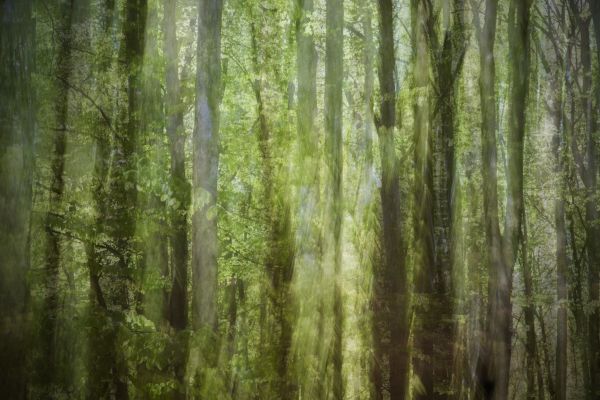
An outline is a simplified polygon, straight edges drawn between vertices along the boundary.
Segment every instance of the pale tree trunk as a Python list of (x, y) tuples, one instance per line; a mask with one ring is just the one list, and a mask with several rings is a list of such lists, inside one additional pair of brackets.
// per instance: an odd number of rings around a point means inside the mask
[(342, 187), (343, 171), (342, 115), (343, 71), (343, 54), (344, 4), (343, 0), (328, 0), (326, 6), (326, 64), (325, 87), (325, 114), (326, 140), (326, 150), (328, 165), (328, 182), (327, 186), (330, 190), (328, 211), (329, 223), (327, 231), (331, 233), (330, 243), (333, 248), (333, 260), (334, 292), (333, 296), (334, 332), (332, 355), (333, 371), (333, 399), (340, 400), (344, 399), (344, 381), (342, 372), (343, 336), (343, 308), (340, 278), (342, 261), (342, 251), (341, 244), (343, 209)]
[(34, 70), (34, 40), (35, 24), (32, 18), (32, 0), (1, 0), (0, 5), (0, 38), (0, 95), (2, 102), (0, 109), (0, 128), (2, 135), (0, 148), (0, 241), (0, 334), (0, 392), (5, 398), (28, 399), (27, 388), (29, 376), (26, 352), (30, 333), (29, 322), (29, 288), (26, 279), (30, 264), (29, 246), (32, 197), (33, 146), (35, 129), (34, 119), (35, 111), (31, 75)]
[(217, 366), (218, 358), (218, 349), (217, 302), (217, 259), (218, 255), (217, 218), (217, 190), (219, 159), (219, 126), (220, 114), (219, 109), (222, 96), (221, 73), (221, 30), (223, 6), (222, 0), (200, 0), (198, 4), (198, 26), (195, 112), (193, 138), (192, 217), (192, 327), (200, 339), (200, 346), (189, 355), (188, 372), (192, 379), (197, 379), (201, 395), (206, 395), (204, 382), (206, 371)]
[(429, 77), (430, 69), (429, 54), (430, 50), (427, 30), (434, 11), (426, 1), (411, 0), (411, 18), (413, 58), (413, 108), (414, 122), (413, 129), (414, 141), (415, 181), (414, 187), (415, 203), (414, 219), (416, 248), (415, 295), (415, 325), (414, 330), (415, 354), (413, 354), (413, 364), (416, 376), (420, 381), (415, 390), (416, 397), (420, 399), (435, 397), (434, 386), (433, 344), (436, 339), (434, 333), (436, 323), (430, 316), (433, 312), (433, 298), (435, 279), (434, 261), (435, 257), (433, 209), (433, 140), (430, 122), (430, 98)]

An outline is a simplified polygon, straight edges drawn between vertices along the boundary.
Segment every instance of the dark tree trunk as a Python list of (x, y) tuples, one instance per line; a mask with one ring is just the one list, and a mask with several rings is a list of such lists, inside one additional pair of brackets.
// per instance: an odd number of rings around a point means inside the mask
[(183, 108), (181, 96), (179, 73), (179, 46), (177, 38), (177, 0), (165, 0), (163, 25), (164, 37), (164, 51), (166, 63), (166, 102), (165, 106), (167, 117), (166, 130), (169, 143), (170, 163), (170, 185), (176, 205), (170, 211), (170, 242), (172, 250), (172, 276), (171, 289), (168, 300), (168, 308), (167, 317), (170, 325), (176, 330), (175, 345), (174, 373), (178, 386), (176, 397), (183, 398), (185, 394), (184, 382), (185, 376), (185, 364), (187, 353), (187, 346), (180, 332), (186, 329), (188, 322), (188, 237), (187, 215), (190, 202), (190, 189), (185, 172), (185, 145), (186, 135), (183, 124)]
[[(449, 10), (436, 10), (429, 2), (413, 1), (413, 35), (415, 94), (415, 163), (417, 168), (415, 196), (418, 207), (415, 223), (419, 255), (419, 267), (417, 273), (417, 292), (423, 299), (416, 312), (420, 327), (416, 342), (417, 352), (416, 372), (423, 384), (423, 392), (415, 395), (429, 398), (446, 398), (451, 391), (454, 344), (453, 303), (453, 225), (455, 182), (454, 171), (455, 167), (454, 142), (456, 100), (454, 95), (456, 83), (461, 71), (466, 44), (464, 34), (464, 1), (455, 0)], [(436, 15), (443, 12), (452, 13), (452, 22), (443, 33), (442, 46), (438, 42), (438, 24)], [(428, 58), (431, 62), (433, 72), (436, 77), (434, 91), (429, 87)], [(438, 95), (425, 95), (424, 90)]]
[(498, 215), (497, 179), (496, 112), (495, 69), (494, 46), (496, 32), (498, 0), (485, 0), (485, 14), (483, 27), (479, 22), (479, 9), (473, 9), (474, 19), (479, 33), (478, 37), (480, 53), (480, 74), (479, 83), (481, 103), (482, 123), (481, 129), (482, 139), (482, 174), (484, 207), (484, 221), (487, 250), (487, 260), (489, 271), (489, 278), (488, 289), (489, 293), (488, 312), (488, 332), (484, 339), (477, 367), (479, 384), (477, 388), (479, 395), (487, 399), (492, 399), (499, 383), (494, 375), (495, 371), (491, 364), (495, 361), (500, 363), (501, 359), (495, 360), (492, 348), (497, 336), (503, 341), (502, 335), (495, 335), (495, 328), (496, 293), (500, 284), (498, 279), (502, 278), (502, 284), (506, 285), (507, 278), (504, 273), (502, 258), (502, 247)]
[[(111, 139), (110, 134), (114, 129), (109, 114), (108, 101), (100, 103), (102, 111), (93, 127), (93, 131), (95, 138), (95, 154), (92, 196), (94, 201), (95, 215), (89, 241), (86, 245), (86, 252), (89, 275), (90, 293), (90, 317), (91, 322), (89, 342), (87, 398), (93, 398), (96, 393), (109, 393), (110, 369), (114, 361), (113, 338), (103, 326), (108, 323), (107, 306), (105, 297), (100, 282), (101, 258), (106, 255), (102, 251), (99, 240), (104, 230), (104, 225), (106, 218), (106, 186), (108, 175)], [(99, 82), (95, 92), (100, 93), (108, 80), (113, 62), (112, 48), (107, 43), (113, 39), (113, 23), (115, 8), (114, 0), (105, 0), (102, 15), (100, 19), (101, 33), (99, 49), (95, 71)]]
[(526, 355), (526, 376), (527, 384), (526, 399), (537, 399), (536, 382), (537, 356), (537, 342), (535, 324), (535, 307), (533, 303), (534, 290), (533, 285), (532, 270), (528, 251), (528, 236), (526, 218), (524, 213), (523, 220), (522, 234), (523, 236), (521, 254), (521, 266), (524, 284), (525, 300), (524, 313), (526, 329), (526, 341), (525, 345)]
[(57, 67), (55, 81), (56, 95), (53, 105), (55, 122), (52, 128), (53, 137), (52, 141), (51, 178), (48, 211), (45, 217), (46, 243), (44, 287), (45, 291), (43, 308), (40, 326), (41, 359), (39, 363), (39, 378), (40, 390), (47, 392), (52, 391), (59, 372), (57, 352), (57, 319), (59, 315), (59, 277), (61, 262), (61, 233), (55, 221), (62, 216), (57, 216), (61, 209), (64, 189), (64, 172), (67, 135), (69, 92), (69, 81), (71, 74), (72, 23), (73, 24), (75, 3), (69, 0), (60, 7), (60, 25), (58, 32), (58, 46)]
[(486, 0), (485, 22), (483, 28), (476, 23), (480, 32), (479, 38), (481, 71), (480, 86), (482, 117), (482, 147), (484, 194), (484, 214), (488, 252), (488, 260), (490, 267), (488, 286), (489, 291), (487, 333), (483, 357), (480, 361), (480, 385), (485, 398), (501, 400), (508, 399), (512, 329), (512, 307), (511, 298), (513, 270), (519, 246), (523, 208), (523, 152), (525, 124), (525, 107), (528, 90), (529, 68), (529, 27), (530, 1), (512, 1), (509, 13), (509, 43), (511, 66), (510, 76), (511, 84), (509, 111), (509, 121), (507, 177), (507, 198), (504, 237), (500, 234), (500, 224), (498, 214), (496, 124), (495, 70), (493, 48), (496, 26), (497, 0)]
[(33, 88), (30, 77), (34, 69), (34, 44), (35, 22), (32, 18), (32, 0), (1, 0), (0, 5), (0, 82), (0, 95), (2, 102), (0, 109), (0, 129), (2, 133), (0, 141), (0, 272), (0, 354), (0, 391), (5, 398), (20, 399), (28, 398), (29, 360), (26, 351), (29, 345), (29, 288), (26, 280), (30, 264), (29, 246), (30, 240), (30, 219), (32, 200), (33, 147), (35, 130), (34, 117), (35, 113)]
[(328, 0), (326, 6), (326, 64), (325, 87), (325, 127), (327, 132), (326, 143), (326, 149), (328, 165), (328, 185), (330, 192), (328, 212), (330, 217), (328, 230), (332, 236), (334, 276), (333, 310), (334, 318), (334, 333), (332, 354), (333, 372), (333, 399), (340, 400), (344, 399), (344, 382), (342, 370), (343, 340), (343, 309), (340, 279), (342, 259), (341, 241), (343, 210), (342, 185), (343, 169), (342, 124), (343, 116), (342, 112), (343, 76), (343, 54), (344, 4), (343, 0)]
[[(124, 6), (123, 41), (118, 59), (119, 96), (125, 106), (118, 110), (113, 131), (112, 159), (110, 157), (105, 135), (99, 135), (97, 146), (96, 177), (96, 191), (98, 219), (97, 225), (108, 238), (100, 246), (111, 250), (113, 258), (98, 252), (98, 245), (91, 244), (89, 249), (91, 286), (94, 293), (98, 320), (93, 323), (100, 332), (92, 337), (92, 344), (89, 397), (114, 395), (117, 399), (128, 399), (128, 368), (124, 355), (117, 342), (118, 330), (116, 322), (130, 307), (130, 284), (134, 278), (135, 262), (134, 236), (135, 230), (135, 210), (137, 203), (136, 145), (140, 123), (140, 74), (143, 57), (146, 15), (146, 0), (128, 0)], [(114, 2), (107, 0), (104, 28), (108, 33), (111, 28)], [(107, 55), (101, 62), (101, 69), (109, 71), (111, 56)], [(110, 285), (111, 290), (102, 291), (100, 273)], [(110, 178), (104, 189), (104, 181), (110, 167)]]
[[(568, 298), (567, 289), (568, 285), (567, 256), (566, 252), (567, 246), (567, 239), (565, 221), (565, 204), (564, 195), (566, 188), (564, 176), (564, 140), (563, 133), (565, 129), (563, 121), (563, 99), (562, 90), (558, 89), (553, 102), (552, 112), (554, 129), (553, 146), (555, 157), (555, 171), (558, 176), (559, 187), (554, 206), (554, 213), (556, 229), (556, 255), (557, 277), (557, 301), (558, 305), (557, 320), (556, 365), (556, 400), (567, 400), (567, 361), (568, 307)], [(559, 88), (560, 75), (554, 81)]]
[[(378, 0), (379, 20), (379, 80), (381, 96), (380, 115), (377, 120), (382, 168), (382, 186), (380, 192), (381, 199), (382, 227), (381, 236), (382, 252), (380, 264), (374, 267), (374, 290), (372, 302), (375, 357), (372, 375), (372, 382), (374, 386), (375, 398), (383, 398), (386, 388), (392, 400), (401, 400), (406, 397), (408, 388), (408, 322), (407, 307), (408, 303), (407, 280), (405, 261), (405, 245), (402, 233), (402, 227), (399, 161), (395, 152), (394, 135), (396, 124), (395, 52), (394, 47), (393, 6), (392, 0)], [(389, 370), (388, 375), (382, 369), (386, 360)], [(389, 376), (389, 382), (384, 380), (385, 375)], [(386, 335), (390, 340), (385, 340)]]
[(176, 31), (176, 20), (177, 0), (165, 0), (164, 7), (164, 50), (166, 62), (166, 97), (167, 123), (166, 127), (169, 144), (170, 158), (171, 188), (176, 204), (170, 215), (171, 235), (170, 240), (173, 253), (173, 267), (171, 293), (170, 292), (168, 317), (170, 325), (179, 332), (187, 327), (187, 296), (188, 274), (187, 270), (188, 252), (188, 245), (187, 212), (190, 200), (190, 190), (185, 173), (185, 142), (186, 136), (183, 125), (183, 109), (181, 99), (178, 65), (179, 55)]

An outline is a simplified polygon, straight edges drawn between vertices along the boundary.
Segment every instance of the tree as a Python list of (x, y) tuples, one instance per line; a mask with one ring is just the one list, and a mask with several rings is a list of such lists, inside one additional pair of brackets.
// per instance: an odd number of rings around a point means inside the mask
[(327, 135), (328, 173), (328, 185), (331, 189), (328, 211), (330, 219), (328, 229), (331, 233), (333, 256), (334, 291), (333, 296), (334, 334), (332, 354), (333, 364), (333, 397), (338, 400), (344, 399), (344, 383), (342, 374), (343, 350), (343, 309), (340, 278), (342, 259), (341, 241), (343, 210), (342, 187), (343, 167), (342, 128), (343, 48), (344, 43), (343, 39), (344, 11), (343, 0), (327, 0), (326, 65), (325, 88), (325, 120)]
[[(179, 73), (179, 43), (177, 39), (177, 0), (165, 0), (163, 25), (164, 35), (164, 51), (166, 62), (167, 122), (166, 129), (169, 142), (171, 183), (170, 184), (174, 199), (176, 204), (171, 211), (170, 221), (171, 233), (170, 241), (173, 251), (172, 264), (173, 268), (171, 290), (168, 302), (168, 316), (169, 324), (178, 332), (185, 330), (188, 324), (188, 232), (187, 219), (190, 200), (190, 188), (186, 176), (185, 153), (185, 141), (186, 137), (183, 124), (184, 113), (181, 96)], [(178, 352), (178, 360), (175, 360), (175, 374), (181, 390), (184, 384), (186, 347), (184, 344), (183, 350)]]
[[(391, 0), (378, 0), (379, 18), (379, 82), (381, 97), (379, 114), (376, 123), (380, 146), (381, 164), (381, 179), (382, 185), (380, 190), (382, 219), (381, 241), (382, 245), (381, 264), (374, 266), (373, 313), (373, 325), (374, 355), (372, 375), (374, 398), (382, 399), (384, 388), (388, 388), (391, 400), (404, 399), (407, 393), (408, 371), (408, 354), (407, 350), (408, 332), (408, 305), (407, 276), (405, 262), (405, 245), (402, 230), (400, 182), (400, 167), (395, 148), (394, 133), (396, 125), (396, 94), (393, 8)], [(389, 382), (384, 382), (384, 358), (387, 362), (389, 367)], [(389, 342), (384, 338), (389, 334)]]
[(52, 128), (53, 136), (53, 152), (51, 164), (52, 175), (50, 187), (48, 211), (45, 218), (46, 240), (45, 291), (44, 308), (40, 331), (41, 355), (39, 374), (39, 381), (42, 391), (53, 391), (53, 385), (60, 386), (57, 378), (59, 365), (57, 354), (57, 323), (59, 316), (59, 276), (61, 265), (61, 233), (56, 221), (65, 216), (60, 214), (62, 205), (65, 182), (64, 181), (65, 157), (67, 142), (69, 107), (69, 81), (72, 67), (71, 50), (73, 43), (72, 25), (75, 12), (75, 5), (73, 1), (66, 1), (61, 6), (60, 12), (62, 18), (60, 22), (56, 77), (55, 76), (56, 95), (54, 103), (54, 114), (55, 122)]
[(5, 396), (17, 399), (26, 398), (28, 390), (28, 366), (29, 355), (27, 351), (30, 332), (29, 286), (26, 278), (30, 267), (30, 224), (32, 201), (32, 187), (34, 158), (35, 116), (34, 89), (31, 78), (34, 71), (34, 51), (35, 39), (32, 15), (33, 1), (3, 0), (0, 4), (2, 11), (0, 30), (1, 41), (0, 50), (0, 92), (3, 104), (0, 108), (0, 129), (2, 133), (0, 141), (0, 243), (0, 311), (3, 319), (0, 328), (0, 365), (5, 372), (0, 379), (0, 390)]
[[(218, 253), (216, 200), (219, 165), (219, 108), (222, 95), (221, 76), (221, 27), (223, 4), (222, 0), (200, 0), (198, 10), (198, 31), (194, 128), (193, 132), (192, 220), (192, 328), (200, 333), (201, 341), (200, 351), (205, 364), (204, 368), (215, 368), (217, 361), (217, 353), (211, 350), (218, 344), (217, 305), (217, 259)], [(205, 378), (201, 377), (200, 386)]]

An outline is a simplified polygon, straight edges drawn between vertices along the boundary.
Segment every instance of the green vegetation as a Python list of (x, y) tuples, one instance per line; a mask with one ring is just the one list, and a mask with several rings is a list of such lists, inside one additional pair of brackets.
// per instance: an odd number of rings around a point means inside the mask
[(285, 399), (294, 400), (391, 399), (599, 399), (600, 385), (600, 0), (0, 0), (0, 397), (8, 399)]

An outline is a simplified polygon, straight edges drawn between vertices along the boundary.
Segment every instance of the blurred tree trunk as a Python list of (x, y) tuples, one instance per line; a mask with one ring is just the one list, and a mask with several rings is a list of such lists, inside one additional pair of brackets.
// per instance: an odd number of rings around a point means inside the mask
[(219, 164), (219, 131), (220, 115), (219, 111), (222, 95), (221, 72), (221, 29), (223, 5), (222, 0), (200, 0), (198, 4), (198, 30), (196, 76), (195, 109), (193, 140), (192, 213), (192, 328), (200, 334), (201, 344), (199, 349), (201, 353), (200, 360), (189, 360), (201, 364), (198, 370), (190, 372), (195, 375), (200, 374), (199, 380), (200, 390), (204, 395), (205, 371), (216, 367), (218, 360), (217, 275), (218, 240), (217, 233), (217, 188)]
[[(297, 105), (296, 109), (297, 123), (298, 161), (297, 167), (301, 172), (296, 175), (297, 186), (297, 196), (296, 201), (298, 217), (296, 232), (297, 242), (296, 261), (302, 267), (295, 270), (302, 274), (297, 281), (300, 286), (309, 280), (323, 281), (323, 234), (320, 220), (323, 216), (320, 196), (321, 172), (322, 163), (319, 133), (316, 125), (317, 107), (317, 53), (315, 45), (315, 29), (314, 24), (315, 0), (296, 0), (295, 18), (297, 51), (296, 55), (297, 91)], [(309, 320), (316, 334), (312, 336), (307, 336), (308, 340), (298, 359), (304, 366), (307, 372), (303, 379), (299, 379), (299, 391), (303, 391), (309, 396), (316, 399), (324, 399), (327, 380), (320, 378), (326, 374), (327, 360), (324, 347), (325, 339), (324, 335), (325, 323), (324, 295), (319, 294), (311, 297), (298, 299), (298, 325)], [(301, 310), (309, 311), (302, 315)]]
[(0, 95), (2, 102), (0, 110), (0, 211), (0, 322), (0, 379), (0, 392), (5, 398), (20, 399), (28, 398), (29, 360), (26, 351), (30, 343), (29, 289), (26, 278), (30, 267), (30, 222), (32, 202), (33, 148), (35, 129), (34, 89), (30, 78), (34, 70), (34, 43), (35, 21), (32, 17), (32, 0), (0, 0), (0, 6), (0, 78)]
[[(419, 265), (416, 278), (418, 294), (422, 299), (416, 310), (419, 323), (416, 345), (418, 349), (416, 371), (423, 385), (422, 392), (417, 391), (417, 396), (428, 398), (446, 398), (451, 391), (454, 345), (453, 300), (453, 226), (455, 182), (454, 140), (456, 104), (455, 87), (462, 67), (466, 43), (464, 32), (464, 1), (456, 0), (446, 9), (439, 10), (426, 1), (412, 1), (413, 19), (413, 37), (415, 93), (415, 163), (417, 167), (415, 197), (418, 207), (415, 217), (415, 234), (418, 245)], [(444, 28), (441, 46), (438, 37), (439, 15), (444, 17)], [(429, 64), (434, 77), (434, 88), (429, 87)]]
[[(265, 102), (263, 98), (263, 81), (261, 76), (259, 58), (259, 33), (254, 23), (251, 23), (252, 63), (256, 77), (253, 83), (259, 126), (259, 150), (261, 155), (265, 205), (267, 206), (266, 216), (269, 232), (265, 269), (269, 280), (269, 297), (274, 316), (274, 325), (272, 330), (275, 337), (272, 344), (273, 352), (266, 356), (272, 361), (270, 366), (277, 375), (277, 380), (271, 390), (281, 399), (293, 398), (295, 389), (292, 382), (291, 372), (293, 368), (289, 365), (292, 335), (292, 325), (290, 309), (291, 303), (291, 295), (290, 286), (293, 274), (294, 252), (293, 235), (289, 205), (283, 190), (276, 190), (277, 183), (284, 182), (278, 163), (274, 163), (276, 155), (275, 138), (272, 134)], [(270, 55), (266, 55), (264, 62), (271, 62)]]
[(568, 290), (567, 240), (565, 220), (565, 193), (564, 148), (565, 142), (564, 137), (565, 125), (563, 119), (564, 112), (563, 101), (562, 76), (557, 73), (553, 80), (556, 88), (551, 111), (555, 130), (553, 140), (553, 148), (555, 156), (555, 170), (558, 180), (558, 191), (554, 206), (554, 213), (556, 229), (556, 255), (557, 277), (557, 300), (558, 304), (557, 323), (556, 366), (556, 400), (567, 400), (567, 369), (568, 313)]
[[(591, 14), (583, 9), (583, 5), (573, 0), (569, 0), (569, 6), (574, 23), (573, 32), (579, 32), (582, 82), (581, 80), (581, 104), (584, 120), (585, 146), (584, 153), (579, 150), (574, 132), (572, 132), (571, 145), (575, 166), (584, 185), (585, 191), (585, 217), (586, 247), (588, 270), (588, 290), (589, 302), (592, 306), (588, 316), (587, 331), (589, 366), (589, 375), (591, 386), (589, 395), (592, 399), (600, 394), (600, 313), (598, 309), (600, 276), (600, 246), (597, 239), (600, 235), (600, 225), (597, 221), (599, 217), (596, 197), (597, 191), (597, 153), (595, 139), (597, 124), (596, 120), (598, 113), (593, 103), (593, 85), (590, 34)], [(591, 6), (594, 12), (597, 6)]]
[(57, 355), (57, 320), (59, 312), (59, 277), (61, 262), (61, 232), (55, 221), (66, 216), (61, 214), (64, 188), (64, 173), (67, 139), (69, 104), (69, 83), (72, 67), (71, 63), (72, 27), (75, 10), (74, 0), (66, 0), (59, 8), (60, 17), (58, 31), (58, 53), (56, 62), (55, 97), (53, 104), (53, 109), (55, 121), (51, 129), (53, 134), (52, 143), (51, 178), (48, 210), (45, 217), (46, 245), (45, 252), (44, 301), (40, 327), (41, 359), (39, 363), (39, 377), (40, 391), (49, 392), (53, 390), (53, 385), (57, 384), (62, 387), (57, 381), (58, 374), (60, 374)]
[[(483, 343), (477, 367), (479, 379), (478, 396), (488, 399), (493, 399), (496, 384), (491, 366), (494, 356), (491, 352), (491, 343), (496, 338), (491, 337), (495, 303), (497, 286), (497, 273), (503, 272), (502, 257), (502, 247), (498, 215), (497, 176), (496, 113), (495, 70), (494, 44), (496, 32), (498, 0), (485, 0), (484, 22), (482, 27), (479, 21), (479, 9), (473, 8), (473, 14), (478, 36), (480, 54), (480, 74), (479, 83), (481, 103), (482, 124), (481, 128), (482, 154), (482, 175), (484, 206), (484, 223), (486, 235), (487, 251), (487, 260), (489, 271), (488, 333), (483, 339)], [(502, 280), (506, 283), (506, 277)]]
[(430, 54), (432, 42), (428, 37), (428, 29), (433, 29), (435, 11), (427, 1), (419, 0), (411, 0), (411, 17), (413, 72), (413, 109), (414, 121), (413, 125), (415, 173), (414, 186), (415, 205), (414, 220), (416, 257), (415, 278), (415, 325), (414, 330), (415, 354), (413, 354), (413, 363), (416, 377), (421, 383), (416, 386), (415, 393), (418, 399), (435, 398), (436, 394), (434, 388), (435, 379), (433, 346), (436, 339), (435, 331), (440, 315), (432, 316), (440, 310), (435, 310), (434, 287), (437, 278), (435, 269), (434, 216), (433, 136), (430, 121), (430, 102), (431, 96), (429, 84), (430, 80)]
[(330, 192), (328, 212), (330, 217), (328, 229), (331, 235), (333, 250), (333, 268), (334, 280), (333, 297), (334, 333), (332, 354), (333, 372), (333, 399), (340, 400), (344, 399), (344, 381), (342, 372), (343, 354), (343, 308), (340, 278), (342, 261), (342, 249), (341, 244), (343, 209), (342, 187), (343, 171), (343, 147), (342, 138), (343, 104), (342, 100), (344, 71), (343, 63), (344, 5), (343, 0), (328, 0), (326, 4), (326, 63), (325, 86), (325, 107), (326, 149), (328, 165), (328, 185)]
[[(490, 270), (488, 283), (489, 297), (488, 306), (487, 341), (480, 367), (482, 395), (486, 398), (501, 400), (508, 398), (511, 351), (512, 325), (512, 307), (511, 298), (513, 270), (519, 246), (523, 211), (523, 152), (525, 124), (525, 112), (529, 74), (529, 34), (530, 0), (511, 2), (509, 13), (509, 46), (511, 67), (510, 71), (511, 91), (510, 90), (507, 178), (507, 195), (504, 237), (500, 234), (500, 225), (498, 213), (496, 126), (495, 70), (493, 49), (496, 26), (497, 0), (486, 0), (485, 21), (483, 28), (476, 22), (479, 32), (480, 60), (481, 67), (480, 90), (482, 109), (482, 147), (484, 194), (484, 211)], [(477, 22), (480, 16), (474, 15)]]
[(90, 287), (90, 329), (89, 344), (87, 397), (91, 398), (98, 393), (110, 393), (110, 381), (111, 367), (115, 359), (114, 337), (105, 329), (105, 325), (109, 323), (109, 318), (105, 296), (100, 283), (101, 270), (101, 259), (107, 255), (99, 242), (104, 232), (107, 213), (107, 203), (106, 188), (108, 177), (111, 147), (111, 135), (114, 129), (112, 122), (112, 109), (109, 102), (100, 96), (110, 79), (113, 61), (112, 43), (115, 39), (114, 26), (115, 0), (105, 0), (99, 22), (100, 28), (100, 34), (98, 40), (98, 54), (95, 59), (96, 65), (93, 70), (96, 74), (98, 83), (95, 91), (101, 100), (98, 105), (100, 114), (92, 127), (92, 132), (95, 139), (95, 153), (92, 195), (94, 203), (95, 214), (89, 240), (86, 244), (86, 253), (89, 273)]
[[(127, 362), (118, 342), (118, 320), (124, 319), (124, 315), (130, 308), (130, 286), (135, 274), (135, 250), (134, 241), (137, 199), (137, 139), (140, 126), (140, 74), (143, 58), (147, 0), (128, 0), (124, 5), (123, 37), (118, 58), (119, 62), (117, 70), (119, 103), (126, 104), (117, 111), (112, 140), (112, 157), (108, 158), (109, 150), (101, 143), (100, 156), (97, 165), (97, 182), (99, 213), (102, 229), (108, 238), (99, 245), (113, 252), (113, 257), (106, 257), (94, 250), (90, 252), (92, 261), (90, 267), (91, 284), (100, 308), (99, 321), (93, 322), (100, 325), (98, 336), (92, 338), (93, 346), (103, 347), (92, 352), (91, 375), (89, 393), (94, 396), (110, 396), (112, 392), (117, 399), (129, 399)], [(111, 31), (113, 2), (109, 0), (104, 22), (106, 31)], [(109, 287), (103, 292), (101, 287), (100, 274), (104, 276)], [(106, 189), (102, 188), (103, 177), (110, 171)], [(106, 60), (100, 60), (101, 64), (111, 59), (109, 55)]]
[(533, 284), (532, 269), (529, 257), (527, 224), (525, 210), (524, 210), (522, 230), (521, 266), (524, 284), (525, 303), (524, 310), (526, 337), (525, 349), (526, 351), (526, 378), (527, 384), (526, 399), (537, 399), (538, 395), (536, 391), (537, 346), (537, 342), (535, 326), (535, 307), (533, 303), (534, 291)]
[[(400, 163), (396, 154), (394, 139), (394, 131), (397, 123), (396, 118), (395, 58), (394, 43), (393, 6), (392, 0), (378, 0), (379, 20), (379, 79), (381, 96), (380, 115), (376, 120), (379, 137), (382, 173), (380, 194), (381, 198), (382, 222), (381, 238), (382, 250), (380, 264), (374, 266), (374, 291), (372, 300), (373, 314), (373, 338), (375, 347), (372, 376), (376, 400), (384, 397), (384, 390), (388, 389), (391, 400), (402, 400), (406, 397), (408, 388), (408, 309), (407, 275), (405, 262), (406, 248), (402, 232), (401, 199), (399, 176)], [(382, 368), (386, 362), (389, 369), (388, 375)], [(389, 375), (389, 382), (383, 379)]]
[(175, 378), (178, 384), (175, 397), (183, 398), (185, 393), (184, 383), (185, 373), (185, 364), (187, 353), (187, 345), (184, 341), (181, 332), (187, 328), (188, 320), (188, 298), (187, 294), (188, 286), (188, 236), (187, 215), (190, 202), (190, 189), (185, 172), (185, 145), (186, 135), (183, 124), (184, 108), (182, 103), (179, 74), (179, 44), (177, 38), (177, 0), (165, 0), (163, 21), (166, 89), (166, 102), (165, 106), (167, 117), (166, 131), (169, 143), (170, 161), (170, 186), (175, 202), (174, 206), (170, 207), (170, 241), (172, 252), (171, 290), (169, 296), (167, 318), (171, 327), (176, 331), (175, 345), (175, 357), (173, 363)]
[(188, 279), (187, 266), (188, 252), (187, 211), (189, 204), (190, 189), (185, 174), (185, 141), (186, 137), (183, 124), (183, 105), (181, 101), (181, 96), (179, 74), (179, 46), (176, 29), (177, 0), (165, 0), (163, 25), (164, 37), (164, 51), (166, 63), (166, 95), (167, 123), (166, 127), (171, 161), (170, 166), (171, 180), (170, 184), (176, 205), (171, 212), (170, 222), (172, 234), (170, 240), (173, 251), (173, 267), (171, 292), (169, 300), (169, 308), (168, 317), (170, 325), (177, 331), (187, 328), (187, 287)]

